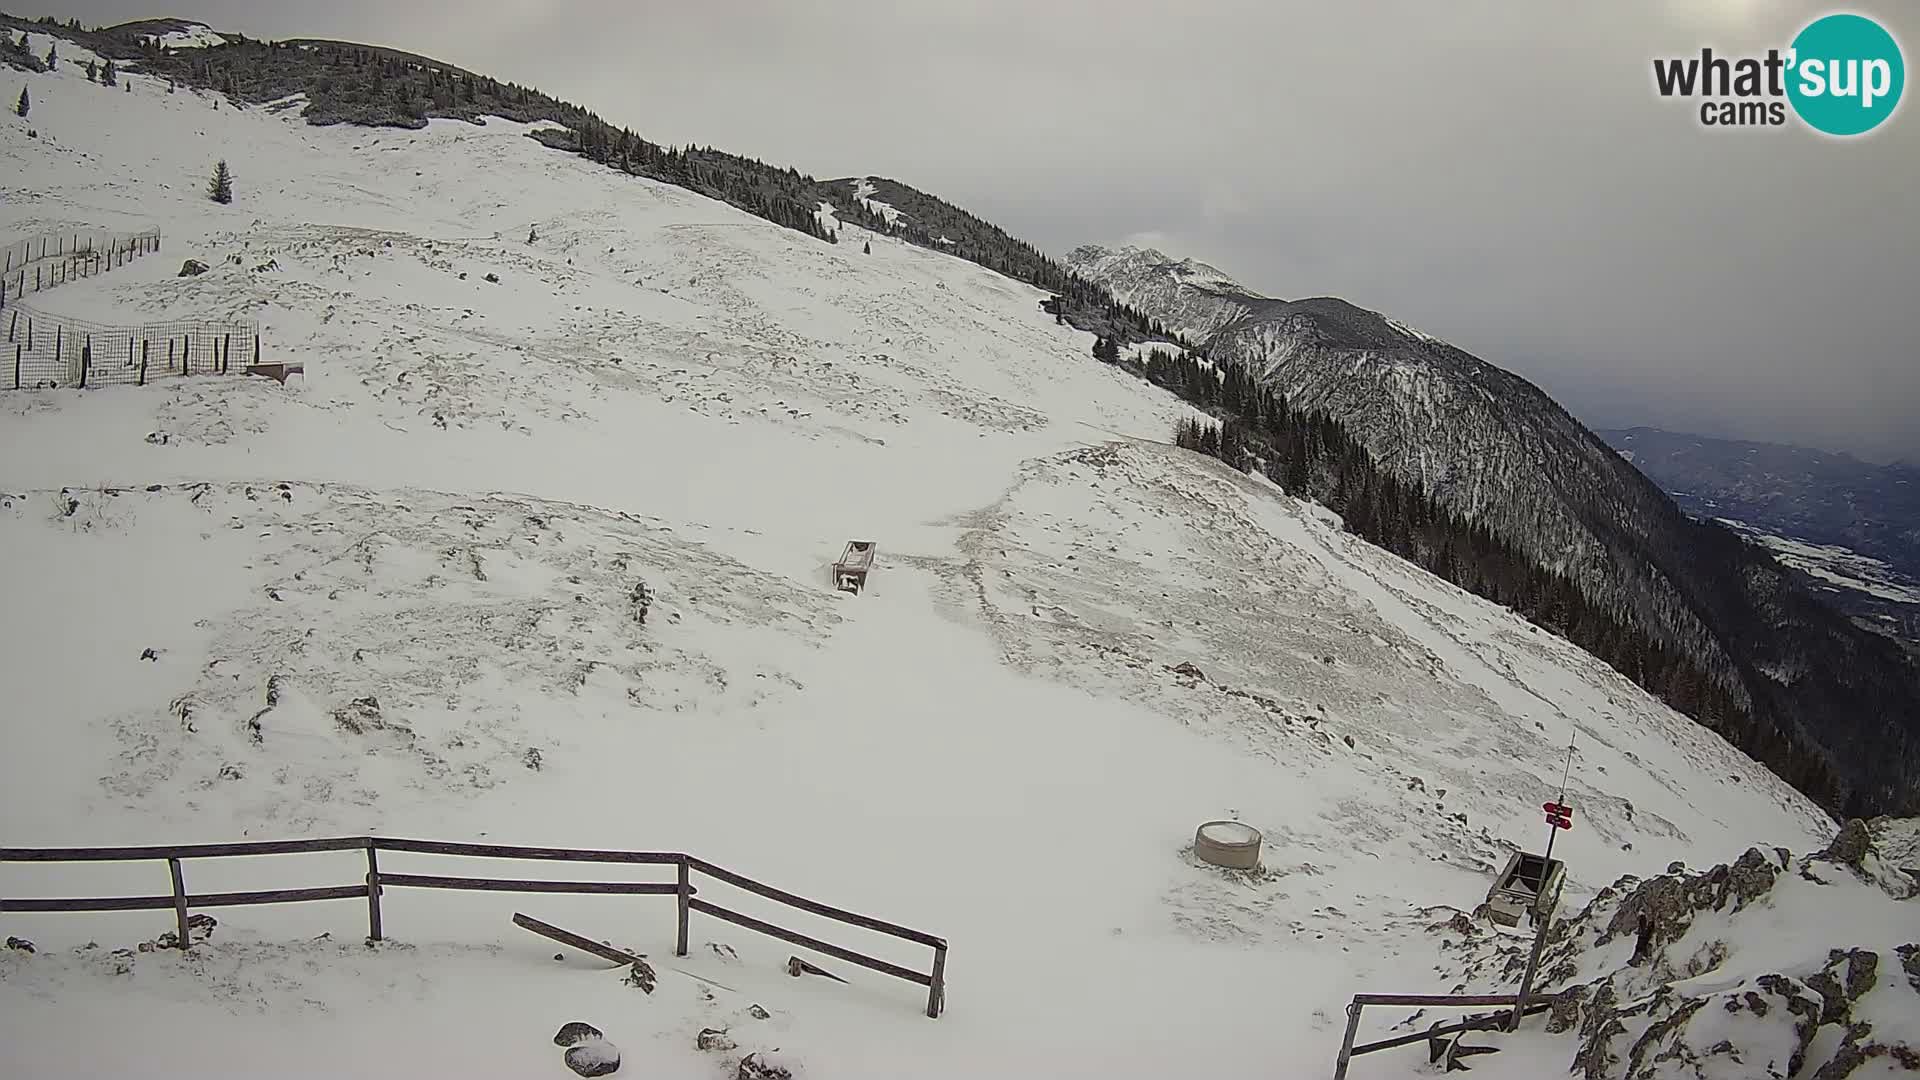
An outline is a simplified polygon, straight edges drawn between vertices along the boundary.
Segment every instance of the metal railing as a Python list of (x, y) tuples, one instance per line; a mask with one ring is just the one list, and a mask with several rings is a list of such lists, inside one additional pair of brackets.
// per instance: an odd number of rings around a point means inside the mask
[[(368, 902), (368, 938), (382, 940), (381, 891), (390, 887), (509, 892), (676, 896), (678, 912), (675, 956), (687, 956), (690, 913), (697, 912), (927, 988), (926, 1016), (936, 1018), (944, 1011), (946, 942), (939, 937), (800, 897), (683, 853), (507, 846), (365, 836), (299, 840), (164, 846), (74, 848), (0, 848), (0, 863), (166, 861), (172, 887), (168, 895), (67, 898), (0, 898), (0, 912), (58, 912), (174, 910), (178, 948), (190, 948), (189, 918), (192, 909), (363, 898)], [(368, 870), (361, 884), (328, 887), (193, 894), (186, 891), (182, 862), (189, 859), (364, 850)], [(933, 949), (932, 970), (923, 973), (769, 923), (699, 898), (692, 877), (697, 873), (799, 910)], [(382, 851), (501, 859), (674, 866), (674, 882), (528, 880), (381, 872), (377, 855)]]

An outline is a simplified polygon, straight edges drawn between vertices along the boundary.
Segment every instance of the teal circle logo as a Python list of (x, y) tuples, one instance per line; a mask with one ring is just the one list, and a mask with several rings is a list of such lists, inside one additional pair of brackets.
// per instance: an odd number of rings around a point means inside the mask
[(1898, 106), (1904, 87), (1904, 61), (1897, 41), (1878, 22), (1860, 15), (1845, 13), (1826, 15), (1805, 26), (1793, 40), (1788, 96), (1796, 113), (1809, 126), (1831, 136), (1853, 136), (1871, 131), (1890, 117)]

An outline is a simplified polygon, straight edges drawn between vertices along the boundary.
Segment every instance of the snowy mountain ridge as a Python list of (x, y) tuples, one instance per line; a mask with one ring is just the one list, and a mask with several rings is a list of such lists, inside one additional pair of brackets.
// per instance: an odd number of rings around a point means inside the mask
[(1129, 245), (1111, 249), (1095, 245), (1084, 245), (1068, 253), (1064, 262), (1082, 275), (1105, 285), (1116, 299), (1138, 309), (1155, 313), (1169, 330), (1199, 343), (1226, 325), (1249, 314), (1263, 300), (1214, 267), (1192, 259), (1174, 260), (1154, 249)]
[(1286, 301), (1188, 279), (1182, 265), (1151, 249), (1112, 250), (1076, 248), (1067, 265), (1190, 339), (1209, 361), (1236, 365), (1298, 409), (1333, 416), (1384, 467), (1453, 513), (1491, 529), (1543, 567), (1570, 579), (1592, 603), (1684, 655), (1730, 692), (1744, 718), (1721, 729), (1828, 804), (1855, 814), (1920, 808), (1920, 669), (1896, 644), (1856, 627), (1812, 596), (1769, 555), (1689, 519), (1668, 496), (1534, 384), (1377, 312), (1332, 297)]
[[(8, 598), (0, 671), (9, 692), (0, 792), (5, 847), (380, 835), (701, 853), (787, 890), (938, 933), (952, 944), (947, 1015), (925, 1019), (919, 990), (808, 953), (848, 982), (787, 976), (788, 944), (699, 917), (691, 957), (672, 959), (672, 907), (620, 897), (388, 891), (385, 943), (365, 946), (360, 902), (221, 908), (212, 937), (188, 951), (150, 948), (172, 912), (4, 913), (5, 934), (33, 944), (0, 950), (0, 1047), (19, 1074), (114, 1073), (564, 1075), (551, 1033), (570, 1020), (599, 1024), (633, 1075), (735, 1077), (750, 1053), (819, 1077), (1250, 1075), (1332, 1056), (1353, 991), (1444, 991), (1462, 976), (1423, 911), (1477, 906), (1508, 853), (1540, 844), (1539, 802), (1558, 794), (1571, 741), (1569, 903), (1671, 860), (1828, 843), (1828, 817), (1769, 771), (1570, 644), (1350, 536), (1326, 510), (1165, 442), (1182, 403), (1089, 357), (1091, 338), (1038, 311), (1042, 290), (856, 225), (834, 246), (701, 195), (551, 150), (508, 119), (378, 129), (308, 126), (292, 107), (246, 107), (129, 69), (112, 92), (85, 79), (82, 48), (34, 80), (32, 124), (0, 118), (0, 233), (162, 229), (165, 253), (33, 297), (41, 317), (125, 326), (244, 312), (262, 323), (266, 357), (304, 364), (304, 376), (156, 378), (148, 385), (0, 393), (0, 594)], [(0, 864), (0, 896), (160, 895), (169, 887), (160, 864)], [(191, 891), (336, 885), (366, 873), (356, 852), (188, 863)], [(513, 927), (516, 910), (661, 958), (655, 993)], [(1264, 868), (1225, 874), (1192, 856), (1194, 827), (1217, 817), (1262, 830)], [(1563, 1069), (1577, 1046), (1532, 1026), (1483, 1075), (1533, 1078)], [(834, 592), (826, 567), (851, 537), (879, 543), (879, 569), (860, 596)], [(719, 884), (714, 900), (780, 923), (792, 913)], [(233, 164), (234, 204), (204, 197), (215, 159)], [(1413, 1058), (1382, 1055), (1353, 1076), (1402, 1075)], [(444, 872), (443, 865), (398, 859), (382, 872)]]

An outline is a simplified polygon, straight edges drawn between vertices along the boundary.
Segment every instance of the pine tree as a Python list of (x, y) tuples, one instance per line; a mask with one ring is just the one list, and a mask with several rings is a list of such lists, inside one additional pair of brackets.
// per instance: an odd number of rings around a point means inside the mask
[(29, 90), (23, 86), (15, 106), (16, 115), (22, 118), (28, 117), (31, 105)]
[(48, 72), (57, 71), (58, 60), (57, 43), (51, 43), (49, 49), (45, 62)]
[(863, 243), (863, 254), (871, 254), (871, 246), (870, 241)]
[(87, 64), (87, 76), (90, 82), (98, 81), (98, 67), (95, 61), (89, 60)]
[(105, 86), (113, 86), (117, 84), (117, 68), (110, 57), (105, 63), (100, 74), (100, 83)]
[(223, 158), (217, 164), (208, 191), (211, 198), (218, 203), (227, 204), (232, 202), (233, 194), (232, 175), (226, 162)]

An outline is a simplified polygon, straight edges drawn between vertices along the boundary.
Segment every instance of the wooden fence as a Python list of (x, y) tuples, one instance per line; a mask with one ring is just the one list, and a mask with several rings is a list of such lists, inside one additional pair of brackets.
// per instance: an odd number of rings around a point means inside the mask
[[(73, 898), (0, 898), (0, 912), (54, 912), (174, 910), (179, 948), (190, 947), (188, 919), (192, 909), (365, 898), (368, 905), (368, 937), (382, 940), (381, 893), (387, 887), (514, 892), (675, 896), (678, 910), (675, 956), (687, 956), (690, 913), (697, 912), (928, 988), (926, 1015), (935, 1019), (944, 1011), (946, 940), (904, 926), (839, 909), (780, 890), (686, 854), (473, 844), (380, 837), (344, 837), (319, 839), (174, 846), (75, 848), (0, 848), (0, 862), (83, 862), (166, 861), (172, 887), (168, 895)], [(185, 890), (183, 860), (363, 850), (368, 870), (362, 883), (327, 887), (239, 892), (190, 894)], [(923, 973), (763, 921), (698, 898), (693, 875), (703, 875), (799, 910), (933, 949), (932, 970)], [(573, 881), (508, 879), (381, 872), (377, 855), (383, 851), (501, 859), (674, 866), (677, 874), (673, 882)]]
[(72, 233), (44, 236), (10, 243), (0, 258), (0, 312), (26, 295), (113, 270), (142, 255), (161, 250), (161, 230), (153, 229), (137, 233)]
[(0, 390), (86, 388), (117, 384), (145, 386), (151, 379), (176, 375), (242, 373), (260, 363), (261, 343), (258, 323), (251, 321), (179, 321), (133, 325), (109, 325), (45, 314), (18, 303), (0, 314), (6, 334), (6, 354), (0, 354)]

